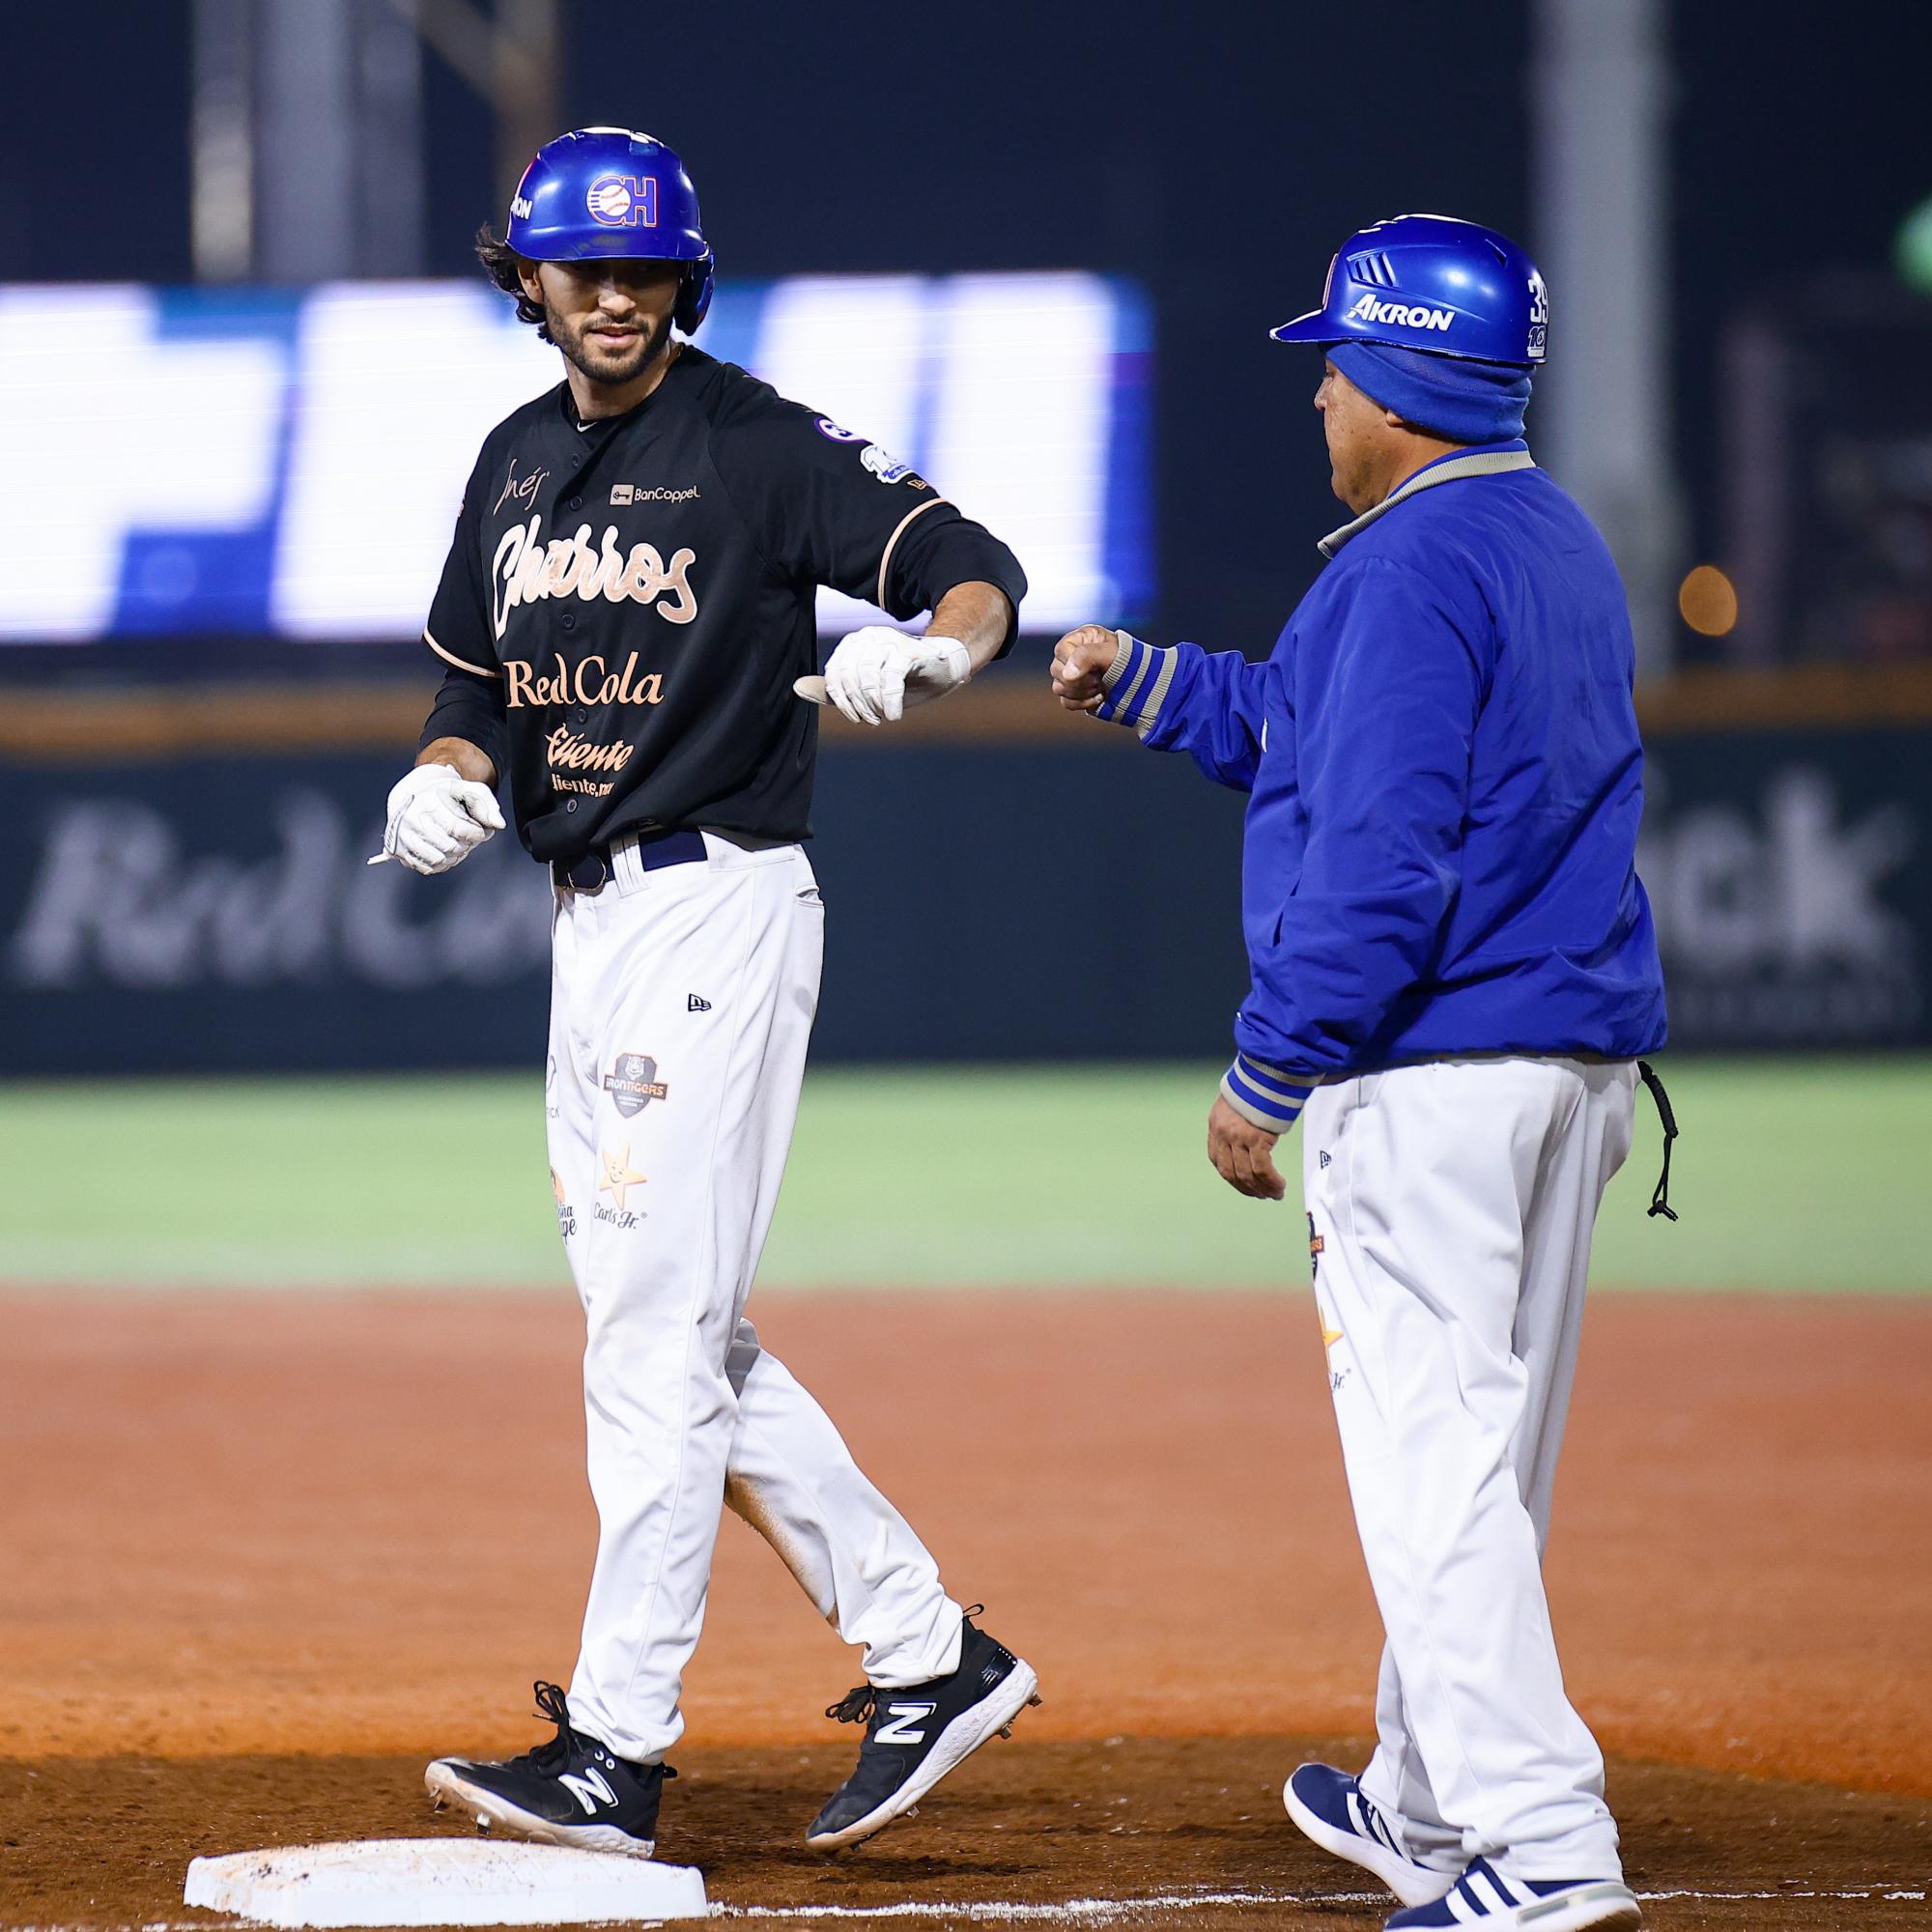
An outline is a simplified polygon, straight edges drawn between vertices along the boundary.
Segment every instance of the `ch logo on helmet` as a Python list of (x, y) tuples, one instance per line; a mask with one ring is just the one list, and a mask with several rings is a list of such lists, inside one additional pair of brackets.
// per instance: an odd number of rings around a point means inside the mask
[(654, 177), (605, 175), (592, 180), (586, 191), (586, 209), (599, 224), (614, 227), (656, 227), (658, 219), (657, 201), (658, 183)]
[(1346, 319), (1386, 325), (1392, 324), (1434, 330), (1448, 331), (1454, 319), (1453, 310), (1379, 300), (1372, 294), (1363, 294), (1348, 312)]

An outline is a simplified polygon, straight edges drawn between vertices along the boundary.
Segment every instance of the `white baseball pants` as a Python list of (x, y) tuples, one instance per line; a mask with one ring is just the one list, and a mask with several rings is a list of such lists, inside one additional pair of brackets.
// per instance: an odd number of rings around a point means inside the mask
[(1540, 1568), (1576, 1360), (1594, 1220), (1605, 1186), (1630, 1151), (1635, 1064), (1532, 1058), (1467, 1058), (1400, 1067), (1318, 1087), (1302, 1114), (1304, 1186), (1333, 1397), (1354, 1513), (1386, 1635), (1377, 1704), (1378, 1745), (1361, 1786), (1404, 1833), (1410, 1853), (1447, 1870), (1482, 1855), (1522, 1880), (1620, 1878), (1616, 1828), (1605, 1803), (1602, 1752), (1564, 1692)]
[(645, 870), (633, 843), (618, 842), (613, 879), (594, 895), (561, 889), (555, 902), (547, 1105), (553, 1185), (567, 1254), (587, 1321), (584, 1380), (589, 1478), (601, 1530), (570, 1699), (573, 1721), (627, 1759), (655, 1760), (683, 1733), (679, 1687), (702, 1622), (721, 1505), (727, 1500), (773, 1544), (822, 1615), (864, 1653), (869, 1680), (896, 1689), (956, 1669), (962, 1612), (942, 1589), (934, 1561), (899, 1514), (863, 1474), (824, 1411), (759, 1342), (743, 1310), (780, 1190), (819, 988), (824, 914), (810, 865), (798, 845), (753, 847), (705, 834), (706, 860)]

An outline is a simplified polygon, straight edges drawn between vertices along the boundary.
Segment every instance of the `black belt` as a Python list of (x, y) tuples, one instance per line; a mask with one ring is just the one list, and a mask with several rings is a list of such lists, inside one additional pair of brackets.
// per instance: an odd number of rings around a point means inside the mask
[[(636, 836), (636, 852), (640, 868), (647, 871), (684, 864), (703, 862), (707, 856), (702, 833), (688, 828), (648, 832)], [(554, 884), (580, 892), (595, 894), (615, 874), (610, 842), (594, 845), (573, 862), (552, 862), (551, 870)]]

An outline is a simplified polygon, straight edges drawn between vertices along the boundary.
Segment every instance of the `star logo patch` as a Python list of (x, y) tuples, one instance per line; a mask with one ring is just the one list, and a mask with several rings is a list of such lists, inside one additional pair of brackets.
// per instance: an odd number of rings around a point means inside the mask
[(616, 1207), (621, 1210), (626, 1207), (626, 1194), (630, 1187), (645, 1184), (646, 1177), (631, 1169), (629, 1143), (613, 1153), (607, 1150), (602, 1152), (606, 1178), (599, 1184), (598, 1191), (611, 1193)]

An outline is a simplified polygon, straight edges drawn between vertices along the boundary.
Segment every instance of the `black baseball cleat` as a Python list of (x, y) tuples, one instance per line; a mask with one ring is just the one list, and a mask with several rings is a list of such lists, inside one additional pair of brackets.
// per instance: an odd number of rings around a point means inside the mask
[(557, 1726), (556, 1738), (508, 1761), (480, 1762), (460, 1758), (440, 1758), (428, 1765), (424, 1781), (440, 1811), (446, 1802), (473, 1813), (481, 1831), (497, 1826), (526, 1838), (641, 1858), (653, 1856), (662, 1787), (676, 1773), (661, 1763), (636, 1763), (616, 1757), (605, 1745), (572, 1728), (566, 1695), (558, 1686), (539, 1680), (533, 1689), (540, 1715)]
[(952, 1674), (900, 1690), (861, 1685), (825, 1714), (842, 1722), (867, 1722), (867, 1732), (855, 1772), (832, 1796), (808, 1831), (808, 1844), (831, 1852), (860, 1843), (908, 1812), (947, 1775), (996, 1733), (1009, 1734), (1011, 1721), (1025, 1706), (1039, 1704), (1035, 1670), (971, 1623), (971, 1611), (963, 1625), (960, 1662)]

